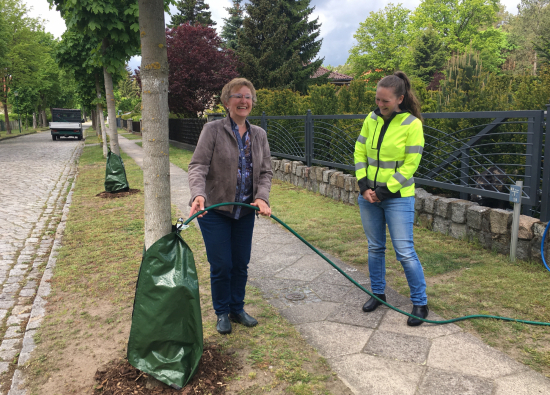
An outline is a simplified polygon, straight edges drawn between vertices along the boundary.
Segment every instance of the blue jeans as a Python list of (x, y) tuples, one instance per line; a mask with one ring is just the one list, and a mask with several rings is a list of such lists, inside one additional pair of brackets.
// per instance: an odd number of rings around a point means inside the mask
[(242, 313), (244, 305), (245, 291), (248, 275), (247, 271), (251, 253), (251, 247), (255, 216), (254, 211), (237, 220), (211, 210), (203, 217), (198, 219), (205, 244), (208, 260), (210, 264), (212, 301), (214, 309), (217, 315), (228, 313)]
[(392, 198), (376, 203), (370, 203), (360, 195), (358, 200), (363, 228), (368, 240), (368, 263), (370, 275), (372, 292), (378, 294), (383, 294), (386, 286), (385, 275), (386, 225), (387, 223), (397, 259), (402, 265), (410, 288), (410, 298), (414, 305), (427, 305), (426, 284), (422, 267), (414, 248), (413, 234), (414, 210), (415, 197)]

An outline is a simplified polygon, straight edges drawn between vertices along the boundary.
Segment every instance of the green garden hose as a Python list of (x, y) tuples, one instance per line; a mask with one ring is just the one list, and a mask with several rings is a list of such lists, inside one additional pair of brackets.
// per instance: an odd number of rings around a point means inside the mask
[[(441, 325), (442, 324), (447, 324), (470, 319), (481, 318), (490, 318), (499, 320), (517, 322), (532, 325), (550, 326), (550, 322), (542, 322), (523, 320), (490, 315), (470, 315), (452, 319), (438, 321), (421, 318), (401, 310), (382, 300), (358, 283), (335, 264), (285, 223), (272, 214), (270, 217), (279, 223), (326, 261), (356, 286), (369, 295), (393, 310), (407, 316), (416, 318), (424, 322)], [(208, 210), (227, 205), (237, 205), (247, 207), (259, 211), (258, 207), (243, 203), (228, 202), (211, 205)], [(188, 225), (193, 219), (207, 210), (203, 210), (196, 213), (185, 221), (183, 225)]]

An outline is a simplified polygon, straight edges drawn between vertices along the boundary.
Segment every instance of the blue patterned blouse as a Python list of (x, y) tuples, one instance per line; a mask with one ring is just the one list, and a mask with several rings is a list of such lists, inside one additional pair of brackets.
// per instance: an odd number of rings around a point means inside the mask
[[(246, 124), (247, 130), (241, 139), (238, 126), (230, 117), (232, 130), (235, 135), (239, 148), (238, 166), (237, 177), (237, 182), (235, 198), (235, 202), (252, 203), (253, 185), (253, 167), (251, 150), (250, 131), (250, 125), (247, 119)], [(254, 210), (249, 208), (236, 205), (231, 213), (220, 211), (217, 212), (227, 215), (234, 219), (238, 219), (252, 212)]]

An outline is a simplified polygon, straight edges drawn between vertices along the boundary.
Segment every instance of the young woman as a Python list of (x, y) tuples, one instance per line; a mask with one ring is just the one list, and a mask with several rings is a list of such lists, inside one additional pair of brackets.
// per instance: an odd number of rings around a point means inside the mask
[[(397, 258), (403, 266), (410, 289), (410, 298), (413, 304), (412, 315), (423, 318), (427, 318), (428, 312), (425, 280), (423, 270), (414, 248), (413, 235), (415, 185), (413, 176), (420, 162), (424, 144), (422, 121), (419, 102), (412, 92), (409, 79), (404, 72), (396, 72), (378, 82), (376, 94), (376, 103), (378, 108), (369, 114), (364, 123), (355, 147), (355, 161), (356, 173), (361, 193), (358, 199), (363, 227), (368, 240), (368, 261), (372, 292), (379, 298), (386, 301), (385, 290), (385, 270), (386, 224), (388, 227)], [(363, 307), (363, 311), (368, 312), (374, 311), (381, 303), (374, 298), (370, 298)], [(423, 322), (416, 318), (409, 317), (407, 324), (411, 326), (418, 326)]]

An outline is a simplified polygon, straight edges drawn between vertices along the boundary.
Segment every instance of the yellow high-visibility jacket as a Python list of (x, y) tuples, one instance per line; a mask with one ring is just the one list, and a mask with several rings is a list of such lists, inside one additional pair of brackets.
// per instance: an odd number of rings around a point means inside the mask
[(414, 174), (418, 167), (422, 156), (424, 141), (422, 122), (409, 112), (394, 113), (386, 123), (380, 114), (379, 108), (368, 115), (364, 122), (361, 132), (356, 142), (354, 155), (356, 175), (360, 189), (361, 195), (369, 188), (374, 190), (378, 198), (382, 201), (388, 198), (415, 196)]

